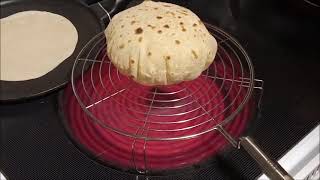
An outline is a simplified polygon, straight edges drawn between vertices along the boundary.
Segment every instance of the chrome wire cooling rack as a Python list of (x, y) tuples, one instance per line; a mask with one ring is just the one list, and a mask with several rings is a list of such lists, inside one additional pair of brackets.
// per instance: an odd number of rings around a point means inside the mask
[[(263, 80), (254, 79), (254, 71), (253, 66), (247, 54), (238, 42), (232, 37), (220, 29), (212, 25), (206, 24), (208, 29), (216, 39), (218, 43), (218, 50), (214, 62), (198, 79), (176, 85), (151, 87), (139, 85), (128, 78), (120, 74), (118, 70), (112, 65), (106, 54), (106, 42), (104, 32), (98, 34), (87, 43), (78, 56), (74, 64), (72, 72), (72, 87), (75, 95), (81, 107), (90, 117), (94, 122), (99, 124), (105, 128), (129, 137), (151, 141), (176, 140), (193, 138), (206, 133), (216, 130), (221, 132), (221, 128), (236, 117), (250, 99), (254, 88), (263, 90)], [(82, 71), (80, 77), (75, 77), (76, 72)], [(258, 105), (260, 104), (262, 93), (261, 94)], [(231, 143), (235, 146), (236, 142)]]

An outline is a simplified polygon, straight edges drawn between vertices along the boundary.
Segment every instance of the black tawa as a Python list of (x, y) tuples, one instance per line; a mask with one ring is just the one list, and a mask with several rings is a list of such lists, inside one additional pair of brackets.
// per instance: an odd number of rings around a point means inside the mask
[[(54, 69), (43, 76), (35, 79), (23, 81), (0, 81), (0, 103), (13, 102), (13, 101), (29, 99), (35, 97), (48, 93), (61, 88), (71, 80), (71, 72), (73, 64), (79, 52), (86, 43), (98, 33), (104, 30), (106, 24), (109, 20), (104, 9), (108, 11), (111, 16), (123, 9), (124, 9), (129, 2), (128, 0), (103, 0), (99, 2), (91, 2), (91, 4), (87, 4), (79, 0), (4, 0), (0, 2), (1, 8), (1, 18), (23, 11), (34, 10), (45, 11), (61, 15), (70, 20), (76, 28), (78, 32), (78, 42), (72, 55), (65, 60)], [(37, 64), (30, 64), (30, 66), (37, 66)], [(27, 61), (27, 59), (21, 59), (21, 61)], [(20, 53), (18, 48), (16, 53)]]

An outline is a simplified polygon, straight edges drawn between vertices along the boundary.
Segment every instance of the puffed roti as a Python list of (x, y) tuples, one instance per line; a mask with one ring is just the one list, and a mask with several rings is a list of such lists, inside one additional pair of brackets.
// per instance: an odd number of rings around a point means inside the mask
[(169, 3), (148, 1), (143, 1), (145, 2), (121, 12), (114, 16), (105, 31), (107, 43), (107, 54), (112, 63), (121, 73), (130, 77), (135, 81), (144, 85), (167, 85), (174, 84), (195, 79), (205, 70), (206, 70), (213, 61), (217, 51), (217, 43), (215, 39), (209, 32), (201, 21), (198, 16), (191, 11), (183, 7)]

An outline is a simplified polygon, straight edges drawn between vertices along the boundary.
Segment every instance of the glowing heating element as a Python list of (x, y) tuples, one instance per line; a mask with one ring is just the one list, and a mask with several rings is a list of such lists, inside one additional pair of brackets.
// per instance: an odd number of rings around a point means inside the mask
[[(218, 80), (214, 81), (210, 78), (204, 75), (193, 81), (166, 87), (148, 87), (135, 84), (131, 84), (130, 80), (120, 75), (113, 67), (109, 69), (109, 63), (104, 63), (102, 69), (105, 71), (100, 74), (111, 74), (110, 78), (121, 79), (116, 85), (121, 89), (115, 89), (107, 75), (103, 80), (104, 88), (101, 83), (96, 83), (95, 90), (90, 86), (86, 86), (86, 91), (79, 92), (80, 97), (85, 97), (87, 92), (94, 101), (99, 103), (92, 105), (88, 105), (88, 109), (99, 119), (103, 119), (110, 125), (126, 132), (131, 132), (135, 135), (139, 135), (154, 138), (162, 138), (181, 137), (195, 134), (210, 130), (216, 125), (224, 120), (229, 111), (234, 111), (238, 106), (245, 93), (245, 88), (239, 95), (239, 83), (235, 83), (231, 89), (231, 82), (226, 82), (221, 89), (222, 80)], [(93, 120), (85, 113), (79, 105), (75, 96), (73, 96), (70, 87), (69, 90), (67, 111), (69, 121), (68, 125), (77, 141), (81, 144), (98, 158), (115, 165), (125, 168), (150, 169), (173, 169), (192, 165), (198, 163), (211, 157), (223, 147), (227, 143), (223, 137), (216, 132), (210, 132), (191, 139), (173, 140), (148, 140), (122, 135), (109, 130)], [(226, 129), (231, 134), (237, 138), (245, 128), (252, 114), (251, 110), (254, 108), (253, 103), (249, 102)], [(87, 73), (84, 78), (84, 82), (90, 82), (91, 74), (99, 74), (99, 66), (92, 68), (92, 73)], [(109, 91), (110, 97), (98, 102), (99, 97)], [(218, 69), (222, 67), (218, 59), (215, 65)], [(235, 101), (232, 106), (226, 107), (233, 99)], [(78, 85), (83, 86), (79, 81)]]
[[(67, 119), (65, 124), (69, 133), (78, 146), (90, 154), (94, 158), (122, 169), (132, 169), (143, 173), (152, 170), (169, 170), (187, 167), (204, 162), (212, 157), (228, 143), (215, 129), (219, 126), (223, 126), (223, 128), (236, 138), (244, 131), (255, 112), (256, 105), (251, 97), (254, 80), (253, 68), (250, 60), (238, 42), (218, 28), (208, 25), (210, 31), (218, 41), (218, 50), (214, 63), (195, 80), (181, 83), (176, 85), (151, 87), (139, 85), (130, 79), (120, 74), (107, 57), (104, 34), (100, 33), (89, 42), (82, 50), (78, 56), (73, 68), (72, 85), (65, 92), (65, 112)], [(81, 76), (76, 78), (73, 72), (81, 72)]]

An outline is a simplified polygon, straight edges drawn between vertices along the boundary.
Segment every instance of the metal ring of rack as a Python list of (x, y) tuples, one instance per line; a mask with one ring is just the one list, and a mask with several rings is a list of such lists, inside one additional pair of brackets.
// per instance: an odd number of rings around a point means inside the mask
[[(131, 91), (131, 89), (139, 88), (138, 85), (127, 79), (119, 73), (108, 59), (106, 53), (106, 49), (105, 36), (103, 32), (99, 33), (88, 42), (80, 52), (74, 64), (72, 71), (72, 87), (75, 95), (81, 107), (90, 117), (93, 121), (110, 130), (129, 137), (147, 140), (153, 140), (157, 141), (186, 139), (193, 138), (214, 130), (219, 126), (223, 126), (229, 122), (240, 112), (251, 96), (255, 83), (253, 66), (247, 54), (238, 42), (229, 35), (220, 29), (214, 26), (206, 24), (207, 28), (217, 40), (218, 44), (218, 51), (214, 63), (201, 75), (202, 81), (198, 82), (196, 90), (192, 81), (181, 84), (172, 90), (163, 92), (161, 87), (155, 87), (151, 89), (140, 88), (143, 96)], [(120, 106), (130, 120), (130, 123), (126, 122), (126, 129), (117, 124), (117, 119), (112, 119), (109, 112), (99, 112), (103, 118), (97, 116), (95, 107), (112, 100), (115, 106)], [(165, 119), (171, 117), (188, 117), (171, 121), (158, 121), (159, 118)], [(238, 91), (231, 101), (230, 98), (231, 88), (234, 92), (234, 87)], [(216, 93), (206, 99), (209, 93), (212, 89), (216, 89)], [(215, 119), (224, 114), (225, 116), (223, 120), (218, 121)], [(81, 77), (74, 77), (79, 70), (81, 71)], [(178, 124), (179, 129), (175, 126), (168, 129), (163, 128)], [(165, 134), (165, 136), (160, 136), (152, 135), (152, 131), (156, 134)], [(220, 111), (214, 113), (216, 117), (212, 117), (212, 111)], [(109, 84), (107, 87), (105, 83), (106, 79)], [(207, 81), (211, 82), (208, 84), (202, 84)], [(90, 76), (88, 84), (87, 76)], [(219, 110), (222, 104), (224, 108)], [(119, 101), (120, 98), (126, 101)], [(120, 83), (128, 82), (124, 85)], [(156, 97), (165, 97), (160, 99)], [(211, 118), (202, 118), (205, 116)], [(229, 111), (233, 108), (232, 112)]]

